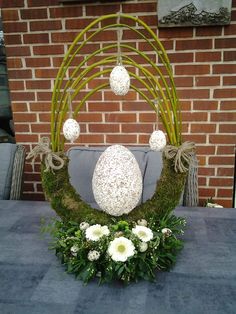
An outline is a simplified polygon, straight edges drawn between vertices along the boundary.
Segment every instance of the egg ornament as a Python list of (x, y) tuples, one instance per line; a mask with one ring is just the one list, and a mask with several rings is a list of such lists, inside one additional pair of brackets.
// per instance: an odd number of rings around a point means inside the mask
[(63, 134), (66, 139), (71, 141), (72, 143), (79, 137), (80, 133), (80, 128), (79, 123), (74, 119), (70, 118), (66, 120), (63, 125)]
[(110, 74), (109, 81), (111, 89), (114, 93), (116, 95), (123, 96), (127, 94), (129, 90), (130, 86), (130, 77), (127, 71), (124, 66), (120, 65), (118, 65), (114, 67)]
[(151, 150), (156, 151), (161, 151), (166, 145), (166, 137), (163, 131), (159, 130), (155, 130), (151, 135), (149, 141), (149, 143)]
[(108, 214), (114, 216), (120, 216), (124, 214), (127, 214), (135, 208), (139, 202), (142, 194), (143, 186), (141, 170), (132, 152), (122, 145), (112, 145), (103, 152), (99, 158), (95, 167), (92, 180), (92, 188), (95, 199), (100, 208)]

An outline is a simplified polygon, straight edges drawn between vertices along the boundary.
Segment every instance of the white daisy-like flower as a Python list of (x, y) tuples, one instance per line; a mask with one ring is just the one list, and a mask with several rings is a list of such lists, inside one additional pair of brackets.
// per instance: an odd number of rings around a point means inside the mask
[(98, 241), (102, 236), (106, 235), (106, 236), (110, 234), (110, 232), (107, 226), (101, 226), (100, 224), (96, 224), (91, 226), (86, 229), (86, 238), (89, 240), (94, 241)]
[(151, 229), (147, 227), (138, 225), (136, 226), (134, 227), (136, 228), (132, 228), (132, 231), (141, 241), (146, 242), (150, 241), (153, 237), (153, 233)]
[(168, 228), (163, 228), (161, 231), (164, 236), (168, 237), (172, 235), (172, 230)]
[(81, 222), (80, 225), (80, 230), (86, 230), (90, 225), (86, 222)]
[(100, 253), (99, 252), (95, 250), (90, 250), (92, 251), (89, 251), (87, 256), (89, 261), (94, 261), (99, 259), (100, 255)]
[(118, 237), (120, 238), (115, 238), (114, 240), (110, 242), (108, 249), (108, 253), (114, 261), (119, 262), (119, 261), (124, 262), (130, 257), (134, 255), (135, 253), (135, 248), (131, 240), (128, 239), (124, 237)]
[(147, 221), (144, 219), (139, 219), (137, 222), (138, 225), (147, 227)]
[(148, 248), (148, 244), (145, 242), (141, 242), (139, 245), (139, 251), (141, 252), (145, 252)]
[(78, 253), (79, 249), (78, 245), (73, 245), (70, 249), (71, 253), (73, 256), (77, 256), (77, 251)]

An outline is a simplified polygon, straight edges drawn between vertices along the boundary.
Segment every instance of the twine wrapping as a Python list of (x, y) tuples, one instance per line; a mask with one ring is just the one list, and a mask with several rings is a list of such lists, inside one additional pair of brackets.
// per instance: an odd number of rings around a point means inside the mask
[[(64, 161), (57, 153), (53, 152), (50, 148), (50, 139), (47, 137), (42, 137), (39, 142), (28, 154), (26, 158), (27, 160), (33, 158), (32, 161), (33, 164), (35, 160), (38, 155), (39, 155), (42, 162), (43, 155), (45, 155), (44, 161), (45, 163), (46, 169), (43, 171), (48, 171), (51, 169), (52, 171), (61, 169), (64, 165)], [(60, 164), (55, 164), (55, 162), (57, 162)]]
[[(117, 31), (117, 65), (122, 65), (122, 60), (121, 43), (123, 34), (123, 30), (119, 27)], [(118, 19), (117, 23), (120, 24), (121, 13), (119, 11), (118, 13)]]
[(167, 145), (164, 149), (164, 153), (166, 158), (169, 159), (173, 159), (174, 161), (174, 166), (175, 172), (179, 172), (183, 173), (188, 171), (190, 163), (193, 163), (193, 153), (195, 149), (195, 143), (187, 141), (182, 144), (182, 145), (178, 147), (170, 145)]

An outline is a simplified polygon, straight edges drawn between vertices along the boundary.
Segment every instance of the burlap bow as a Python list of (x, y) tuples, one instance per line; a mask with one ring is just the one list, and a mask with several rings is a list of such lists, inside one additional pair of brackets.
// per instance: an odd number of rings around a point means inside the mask
[(175, 172), (180, 172), (182, 173), (188, 171), (190, 163), (194, 162), (192, 157), (195, 149), (195, 143), (187, 141), (180, 146), (178, 148), (177, 146), (167, 145), (164, 149), (164, 153), (166, 158), (169, 159), (173, 159), (174, 161), (174, 166)]
[(42, 160), (44, 154), (45, 155), (44, 160), (46, 168), (45, 171), (53, 170), (57, 170), (61, 169), (64, 165), (64, 159), (57, 155), (59, 154), (54, 152), (50, 149), (50, 139), (46, 137), (42, 137), (39, 142), (28, 154), (26, 158), (27, 160), (33, 158), (32, 162), (34, 162), (37, 156), (39, 155), (41, 160)]

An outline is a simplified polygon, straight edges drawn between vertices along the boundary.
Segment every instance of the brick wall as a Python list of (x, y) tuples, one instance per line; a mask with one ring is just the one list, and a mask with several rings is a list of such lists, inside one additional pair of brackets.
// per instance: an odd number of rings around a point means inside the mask
[[(49, 135), (50, 127), (50, 101), (55, 77), (65, 52), (77, 33), (97, 16), (122, 11), (139, 17), (148, 24), (163, 42), (172, 63), (183, 112), (183, 139), (196, 141), (199, 164), (199, 184), (200, 204), (211, 197), (224, 206), (232, 206), (233, 171), (236, 125), (236, 63), (236, 1), (233, 0), (232, 22), (230, 26), (216, 26), (212, 27), (157, 29), (157, 0), (129, 1), (111, 4), (63, 5), (56, 0), (0, 0), (7, 52), (7, 57), (11, 96), (17, 142), (25, 145), (28, 150), (37, 143), (41, 135)], [(98, 145), (121, 143), (127, 145), (147, 145), (156, 118), (151, 109), (133, 90), (122, 98), (115, 96), (108, 89), (96, 93), (86, 105), (79, 117), (82, 132), (77, 144)], [(34, 165), (27, 162), (25, 172), (24, 199), (44, 199), (40, 182), (39, 163)], [(156, 57), (143, 40), (138, 40), (128, 29), (124, 35), (124, 40), (149, 54), (154, 61)], [(94, 43), (95, 47), (116, 39), (116, 33), (108, 30)], [(84, 53), (91, 51), (91, 46)]]

